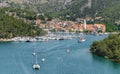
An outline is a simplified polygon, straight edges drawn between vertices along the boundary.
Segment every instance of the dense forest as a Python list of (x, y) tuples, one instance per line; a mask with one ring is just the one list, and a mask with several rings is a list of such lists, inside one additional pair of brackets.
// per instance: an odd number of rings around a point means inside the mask
[(15, 15), (8, 16), (10, 15), (5, 14), (5, 12), (1, 10), (0, 15), (1, 13), (0, 20), (0, 38), (12, 38), (18, 36), (39, 36), (44, 35), (47, 33), (41, 29), (37, 26), (33, 26), (35, 25), (32, 23), (28, 23), (26, 22), (25, 24), (24, 20), (16, 17), (13, 16)]
[(107, 39), (106, 37), (104, 40), (99, 41), (95, 41), (90, 47), (91, 54), (92, 53), (96, 55), (101, 56), (105, 58), (110, 59), (112, 61), (120, 63), (120, 33), (118, 34), (109, 35)]

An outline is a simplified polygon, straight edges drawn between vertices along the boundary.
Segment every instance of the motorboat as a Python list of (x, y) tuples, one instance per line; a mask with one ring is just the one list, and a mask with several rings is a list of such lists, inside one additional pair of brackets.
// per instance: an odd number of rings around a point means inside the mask
[(43, 63), (45, 60), (44, 56), (41, 60)]
[(67, 51), (68, 54), (70, 51), (70, 49), (69, 48), (66, 49)]
[(78, 37), (78, 42), (85, 42), (87, 40), (84, 38), (80, 37), (79, 39)]
[(31, 54), (34, 56), (37, 54), (34, 52)]
[(78, 38), (78, 43), (83, 42), (87, 41), (86, 40), (83, 34), (82, 32)]

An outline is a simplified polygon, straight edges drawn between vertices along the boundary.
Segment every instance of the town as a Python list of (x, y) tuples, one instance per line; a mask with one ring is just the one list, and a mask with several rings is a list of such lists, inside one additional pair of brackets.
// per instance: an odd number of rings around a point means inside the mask
[(104, 24), (87, 24), (85, 19), (82, 19), (81, 22), (83, 23), (79, 23), (71, 21), (67, 21), (55, 20), (48, 21), (44, 24), (40, 22), (42, 21), (39, 19), (38, 19), (34, 21), (36, 25), (45, 30), (46, 31), (57, 32), (61, 31), (59, 32), (85, 32), (96, 33), (94, 32), (105, 33), (106, 32), (106, 28)]

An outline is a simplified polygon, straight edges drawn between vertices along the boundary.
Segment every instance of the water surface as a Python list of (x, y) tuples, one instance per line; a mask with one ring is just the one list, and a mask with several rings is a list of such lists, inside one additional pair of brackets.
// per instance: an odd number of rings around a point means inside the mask
[[(101, 40), (108, 36), (106, 35), (98, 36), (86, 35), (86, 42), (81, 43), (77, 43), (77, 39), (68, 40), (58, 41), (54, 41), (54, 40), (46, 42), (25, 42), (14, 42), (0, 43), (0, 74), (120, 74), (120, 64), (115, 63), (100, 57), (93, 55), (89, 52), (89, 47), (92, 43), (92, 42), (96, 40)], [(38, 63), (39, 63), (41, 67), (39, 71), (38, 69), (37, 71), (32, 68), (32, 66), (35, 62), (35, 58), (32, 54), (32, 52), (35, 50), (33, 49), (37, 49), (38, 57)], [(41, 62), (41, 59), (43, 55), (46, 59), (45, 62)], [(66, 48), (68, 48), (70, 49), (70, 53), (68, 53), (66, 52)]]

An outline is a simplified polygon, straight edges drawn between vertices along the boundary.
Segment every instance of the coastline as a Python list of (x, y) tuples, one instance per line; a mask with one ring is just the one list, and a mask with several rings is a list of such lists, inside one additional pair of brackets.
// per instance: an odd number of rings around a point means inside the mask
[(1, 38), (0, 41), (1, 42), (10, 42), (14, 40), (10, 39), (5, 39)]
[(91, 45), (89, 50), (91, 53), (104, 58), (109, 60), (113, 62), (120, 63), (120, 59), (119, 55), (120, 57), (119, 48), (119, 44), (120, 36), (119, 38), (120, 34), (119, 36), (120, 33), (118, 32), (117, 32), (110, 33), (113, 35), (110, 35), (106, 38), (104, 40), (100, 41), (96, 42), (98, 41), (92, 43), (94, 44)]
[[(9, 42), (14, 41), (12, 37), (11, 39), (0, 38), (0, 42)], [(104, 32), (106, 33), (102, 33), (105, 34), (118, 34), (120, 32)], [(24, 37), (27, 38), (29, 37)], [(92, 34), (91, 33), (91, 35), (92, 35)], [(22, 38), (22, 37), (21, 36), (21, 38)], [(32, 38), (32, 37), (31, 36), (31, 38)]]

